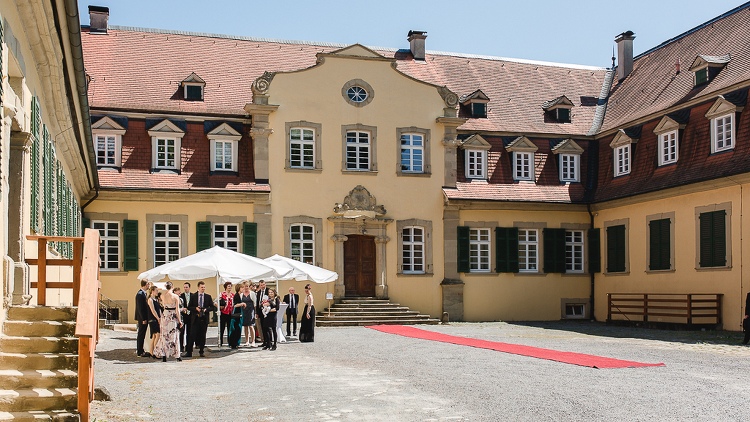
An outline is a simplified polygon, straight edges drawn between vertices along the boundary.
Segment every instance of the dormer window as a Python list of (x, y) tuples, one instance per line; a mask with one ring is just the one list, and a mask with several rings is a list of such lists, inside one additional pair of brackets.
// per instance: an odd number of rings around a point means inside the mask
[(731, 59), (731, 56), (729, 54), (722, 56), (716, 56), (700, 55), (696, 57), (689, 69), (689, 70), (694, 72), (694, 86), (699, 86), (708, 83), (715, 78), (715, 77)]
[(583, 152), (583, 148), (578, 145), (573, 139), (567, 139), (554, 146), (550, 151), (558, 157), (559, 177), (560, 182), (565, 183), (569, 183), (580, 182), (580, 158)]
[[(125, 127), (110, 117), (106, 116), (95, 122), (91, 127), (96, 150), (97, 168), (117, 168), (121, 167), (122, 136), (126, 131)], [(123, 119), (125, 124), (127, 120)]]
[(235, 129), (228, 123), (223, 123), (206, 134), (211, 144), (211, 172), (238, 172), (238, 143), (242, 137), (240, 132)]
[[(736, 141), (736, 114), (742, 112), (745, 107), (734, 103), (736, 102), (742, 104), (742, 102), (738, 101), (731, 94), (727, 94), (719, 97), (709, 109), (705, 117), (710, 120), (711, 134), (711, 152), (715, 153), (734, 149)], [(734, 99), (735, 102), (729, 101)]]
[(185, 100), (190, 101), (204, 101), (204, 93), (205, 81), (196, 74), (192, 72), (186, 79), (181, 82), (183, 89), (183, 96)]
[(656, 127), (653, 132), (657, 135), (658, 139), (658, 166), (676, 163), (679, 157), (679, 132), (686, 127), (686, 122), (680, 122), (671, 116), (664, 116)]
[(552, 100), (544, 102), (542, 106), (548, 121), (551, 121), (559, 123), (571, 123), (571, 110), (574, 105), (571, 100), (564, 95), (563, 95)]
[(460, 99), (461, 106), (466, 110), (471, 118), (487, 118), (487, 115), (489, 98), (481, 90), (477, 90), (472, 93)]
[(633, 153), (633, 146), (637, 143), (638, 139), (632, 132), (634, 131), (620, 129), (615, 136), (610, 145), (614, 153), (614, 176), (616, 177), (630, 174), (631, 170)]
[(538, 147), (526, 137), (522, 136), (517, 138), (507, 145), (506, 149), (511, 155), (513, 170), (513, 178), (517, 181), (534, 181), (535, 175), (535, 162), (534, 157)]
[(468, 179), (487, 179), (487, 153), (490, 149), (491, 145), (479, 135), (475, 134), (466, 139), (462, 144), (461, 147), (464, 151), (465, 159), (465, 177)]
[(164, 119), (147, 131), (152, 140), (152, 171), (156, 172), (164, 170), (178, 172), (181, 170), (181, 141), (185, 134), (185, 131), (172, 121)]

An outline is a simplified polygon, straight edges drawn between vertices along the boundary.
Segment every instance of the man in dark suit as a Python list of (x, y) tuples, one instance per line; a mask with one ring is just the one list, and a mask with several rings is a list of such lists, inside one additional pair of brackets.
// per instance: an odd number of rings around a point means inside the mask
[[(187, 307), (191, 310), (192, 338), (197, 348), (198, 346), (200, 356), (204, 357), (204, 349), (206, 341), (206, 334), (209, 322), (209, 313), (216, 310), (213, 300), (209, 294), (205, 293), (205, 282), (201, 281), (198, 284), (198, 293), (190, 295), (190, 301)], [(192, 342), (188, 342), (185, 357), (192, 357), (193, 346)]]
[(299, 299), (299, 295), (295, 293), (294, 287), (289, 287), (289, 294), (285, 295), (283, 299), (284, 304), (285, 303), (289, 305), (286, 311), (287, 320), (286, 327), (286, 336), (289, 337), (291, 336), (290, 331), (290, 322), (294, 321), (293, 322), (293, 335), (296, 336), (297, 324), (298, 309)]
[(263, 308), (262, 303), (264, 299), (267, 299), (268, 295), (268, 289), (264, 280), (260, 280), (258, 289), (256, 291), (256, 300), (255, 302), (256, 310), (255, 314), (256, 318), (256, 337), (261, 341), (263, 341), (263, 332), (264, 332), (262, 308)]
[(150, 286), (150, 282), (141, 279), (141, 287), (138, 291), (135, 298), (135, 318), (137, 326), (137, 356), (144, 356), (144, 345), (145, 337), (148, 326), (148, 316), (150, 312), (148, 305), (148, 296), (146, 292)]
[(180, 296), (181, 303), (183, 307), (182, 312), (182, 319), (184, 323), (183, 329), (181, 332), (180, 340), (181, 344), (181, 350), (184, 352), (188, 343), (191, 344), (191, 350), (193, 341), (191, 332), (192, 325), (190, 308), (188, 308), (188, 305), (192, 296), (195, 295), (190, 293), (191, 285), (189, 282), (185, 282), (183, 286), (183, 292)]

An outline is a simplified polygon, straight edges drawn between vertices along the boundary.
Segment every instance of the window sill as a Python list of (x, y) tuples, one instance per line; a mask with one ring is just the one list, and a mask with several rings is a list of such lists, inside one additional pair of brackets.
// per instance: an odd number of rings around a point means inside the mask
[(155, 174), (153, 173), (167, 174), (171, 174), (180, 175), (181, 171), (176, 169), (162, 168), (152, 168), (149, 173)]
[(404, 177), (423, 177), (427, 178), (431, 177), (431, 173), (429, 172), (424, 172), (420, 173), (416, 172), (411, 172), (397, 171), (397, 176), (399, 177), (403, 176)]
[(119, 270), (110, 270), (100, 269), (100, 273), (103, 275), (123, 276), (127, 276), (130, 272), (129, 271)]
[(209, 173), (210, 176), (218, 175), (225, 176), (233, 176), (237, 177), (239, 176), (239, 172), (238, 171), (228, 170), (211, 170)]
[(403, 277), (411, 278), (422, 277), (433, 277), (434, 273), (430, 272), (420, 273), (406, 273), (400, 272), (396, 274), (398, 275), (396, 276)]
[(622, 271), (624, 272), (603, 272), (603, 275), (610, 276), (629, 276), (631, 272), (627, 271)]
[(378, 171), (368, 170), (350, 170), (344, 169), (343, 171), (342, 169), (342, 174), (349, 174), (353, 175), (357, 174), (358, 175), (365, 175), (376, 176), (378, 173)]
[(493, 276), (493, 277), (498, 275), (499, 274), (494, 272), (488, 271), (484, 272), (467, 272), (462, 274), (465, 274), (467, 276)]
[(719, 266), (715, 267), (696, 267), (695, 270), (699, 272), (716, 271), (729, 271), (733, 269), (732, 266)]
[(285, 171), (287, 172), (294, 173), (322, 173), (322, 168), (313, 168), (291, 167), (285, 167)]
[(575, 277), (588, 276), (589, 274), (590, 273), (582, 272), (567, 272), (565, 273), (561, 273), (561, 276), (564, 277)]
[(673, 268), (669, 269), (653, 270), (646, 270), (645, 273), (648, 274), (653, 274), (670, 273), (674, 273), (676, 270)]
[(731, 152), (734, 151), (734, 147), (730, 148), (728, 148), (716, 151), (713, 150), (713, 147), (710, 155), (714, 155)]
[(98, 171), (112, 171), (121, 172), (122, 171), (121, 166), (110, 166), (98, 165), (97, 168)]
[(545, 275), (547, 274), (537, 271), (532, 272), (530, 271), (520, 271), (516, 273), (509, 272), (507, 273), (502, 273), (498, 272), (498, 274), (512, 274), (515, 276), (519, 276), (523, 277), (534, 276)]

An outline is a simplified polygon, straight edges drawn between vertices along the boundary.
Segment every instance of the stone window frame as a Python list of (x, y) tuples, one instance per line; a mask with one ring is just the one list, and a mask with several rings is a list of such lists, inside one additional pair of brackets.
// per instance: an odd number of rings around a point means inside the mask
[[(520, 271), (520, 255), (519, 258), (519, 272), (514, 274), (515, 276), (534, 275), (544, 275), (543, 268), (543, 249), (544, 251), (543, 242), (543, 230), (548, 227), (546, 222), (537, 222), (513, 221), (513, 227), (522, 230), (537, 230), (537, 260), (536, 264), (537, 268), (535, 271)], [(518, 242), (520, 246), (520, 237)]]
[(314, 261), (313, 265), (319, 266), (321, 265), (320, 258), (323, 254), (323, 232), (323, 220), (324, 219), (301, 215), (296, 216), (283, 217), (284, 237), (284, 256), (291, 256), (291, 245), (290, 230), (292, 225), (308, 225), (314, 227), (314, 246), (313, 257)]
[(189, 230), (188, 223), (188, 216), (183, 214), (179, 215), (175, 214), (146, 214), (146, 237), (148, 249), (147, 260), (147, 268), (154, 268), (155, 256), (155, 247), (154, 224), (159, 223), (180, 223), (180, 258), (187, 256), (188, 242), (188, 234)]
[[(341, 92), (342, 96), (347, 103), (355, 107), (363, 107), (367, 105), (373, 101), (375, 94), (375, 92), (371, 85), (365, 81), (361, 79), (352, 79), (345, 83), (342, 87)], [(361, 102), (356, 102), (350, 99), (348, 93), (349, 89), (356, 86), (359, 86), (367, 92), (367, 96), (365, 100)]]
[(587, 223), (561, 223), (559, 227), (566, 230), (566, 254), (567, 252), (567, 232), (572, 231), (583, 231), (583, 263), (582, 261), (583, 269), (581, 272), (573, 272), (567, 269), (567, 261), (566, 264), (566, 273), (562, 274), (563, 277), (568, 276), (580, 276), (583, 274), (589, 274), (589, 251), (588, 230), (591, 229), (591, 225)]
[[(560, 162), (559, 177), (560, 182), (567, 183), (576, 183), (580, 182), (580, 159), (581, 155), (579, 154), (564, 153), (559, 155)], [(565, 168), (564, 164), (565, 158), (571, 158), (573, 161), (572, 165), (573, 167), (573, 177), (565, 177)]]
[[(342, 143), (342, 160), (341, 165), (342, 173), (355, 174), (377, 174), (377, 127), (356, 123), (358, 124), (342, 125), (341, 127)], [(370, 164), (368, 170), (353, 170), (347, 168), (347, 133), (352, 131), (363, 132), (369, 132), (370, 136), (369, 146)]]
[(128, 214), (124, 213), (91, 213), (87, 212), (83, 215), (90, 221), (90, 226), (84, 228), (93, 228), (93, 224), (95, 221), (106, 222), (117, 222), (119, 226), (119, 235), (118, 268), (117, 270), (105, 269), (103, 268), (99, 270), (102, 272), (107, 272), (108, 274), (117, 273), (128, 273), (122, 270), (124, 258), (123, 253), (123, 222), (128, 219)]
[[(646, 253), (645, 257), (646, 261), (646, 273), (656, 273), (675, 272), (675, 239), (676, 225), (675, 218), (676, 214), (673, 210), (672, 212), (659, 213), (646, 216)], [(656, 220), (661, 220), (664, 219), (670, 219), (670, 269), (652, 270), (650, 268), (651, 227), (650, 222)]]
[[(285, 170), (290, 171), (322, 171), (322, 157), (321, 153), (322, 137), (322, 123), (309, 122), (304, 120), (296, 121), (285, 122), (286, 149), (285, 162)], [(291, 130), (295, 128), (306, 129), (313, 129), (314, 136), (313, 143), (314, 167), (291, 167)]]
[[(397, 138), (396, 144), (397, 160), (397, 176), (406, 176), (427, 177), (431, 176), (431, 144), (430, 140), (431, 134), (431, 130), (412, 126), (410, 127), (400, 127), (396, 128)], [(402, 170), (401, 165), (401, 146), (400, 141), (402, 136), (409, 134), (418, 134), (423, 136), (423, 145), (422, 172), (406, 171)]]
[[(525, 151), (515, 151), (512, 153), (513, 161), (513, 179), (516, 181), (533, 181), (535, 174), (535, 158), (533, 152)], [(528, 167), (527, 174), (519, 174), (523, 172), (521, 165), (519, 167), (519, 161), (523, 160), (524, 156), (528, 161)]]
[[(732, 202), (725, 202), (723, 203), (695, 207), (695, 256), (695, 270), (700, 271), (732, 270), (732, 230), (731, 225), (732, 217)], [(720, 211), (722, 210), (726, 212), (725, 219), (726, 265), (713, 267), (700, 267), (700, 214), (715, 211)]]
[[(604, 249), (605, 252), (602, 257), (603, 274), (610, 276), (630, 275), (630, 265), (629, 254), (630, 250), (629, 245), (629, 218), (628, 218), (606, 221), (603, 223)], [(625, 228), (625, 241), (624, 252), (625, 254), (624, 261), (625, 267), (623, 272), (607, 272), (608, 263), (607, 244), (608, 240), (607, 235), (607, 227), (619, 226), (624, 224)], [(584, 251), (585, 255), (586, 251)]]
[(238, 225), (238, 252), (242, 252), (243, 248), (242, 241), (242, 227), (243, 223), (247, 222), (247, 218), (244, 216), (228, 216), (206, 215), (205, 221), (211, 222), (211, 245), (214, 246), (214, 226), (217, 224), (234, 224)]
[[(397, 243), (398, 262), (397, 267), (397, 274), (403, 276), (430, 276), (434, 275), (433, 246), (433, 228), (431, 220), (415, 219), (396, 220), (396, 228), (399, 239)], [(402, 265), (403, 249), (402, 232), (405, 227), (422, 227), (424, 232), (424, 260), (425, 270), (421, 273), (410, 272), (404, 274)]]
[(498, 274), (493, 267), (494, 267), (493, 257), (495, 257), (496, 251), (496, 245), (494, 239), (495, 228), (499, 227), (498, 222), (496, 221), (465, 221), (462, 225), (470, 228), (470, 230), (477, 229), (490, 229), (490, 234), (489, 267), (489, 271), (470, 271), (465, 274), (472, 275), (496, 275)]

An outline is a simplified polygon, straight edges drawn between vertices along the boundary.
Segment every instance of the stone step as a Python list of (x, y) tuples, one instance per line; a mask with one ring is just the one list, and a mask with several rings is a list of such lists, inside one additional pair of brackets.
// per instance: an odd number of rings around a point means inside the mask
[(316, 320), (321, 320), (325, 321), (330, 320), (369, 320), (392, 319), (392, 320), (399, 319), (399, 320), (406, 319), (413, 319), (418, 320), (425, 319), (429, 319), (429, 315), (420, 315), (416, 313), (411, 314), (371, 315), (350, 314), (344, 315), (337, 314), (325, 315), (320, 315), (316, 317)]
[(12, 368), (20, 370), (60, 370), (64, 369), (73, 370), (77, 370), (77, 362), (78, 358), (77, 354), (55, 353), (14, 353), (0, 352), (0, 368)]
[(37, 410), (46, 411), (64, 409), (73, 409), (77, 408), (77, 395), (75, 389), (63, 388), (48, 389), (42, 388), (35, 388), (33, 389), (7, 390), (0, 390), (0, 407), (8, 412), (12, 412), (37, 411)]
[(11, 306), (8, 311), (8, 320), (39, 321), (39, 320), (52, 321), (75, 321), (77, 314), (77, 307), (59, 307), (37, 306)]
[(440, 321), (436, 319), (423, 319), (417, 320), (411, 319), (395, 320), (389, 319), (367, 320), (345, 320), (327, 321), (316, 319), (316, 326), (321, 327), (348, 326), (358, 326), (381, 325), (436, 325), (440, 323)]
[(67, 422), (76, 422), (80, 421), (80, 415), (77, 413), (71, 413), (70, 411), (62, 410), (57, 410), (55, 411), (38, 411), (16, 412), (8, 412), (0, 411), (0, 421), (44, 421)]
[(341, 301), (337, 303), (350, 304), (371, 304), (392, 303), (385, 299), (340, 299), (342, 300)]
[(7, 320), (3, 325), (3, 333), (8, 336), (27, 337), (72, 337), (75, 333), (75, 321), (39, 320), (28, 321), (16, 320)]
[(329, 308), (333, 309), (347, 310), (362, 309), (374, 310), (381, 309), (408, 310), (410, 308), (396, 304), (387, 304), (368, 304), (364, 305), (350, 304), (334, 304)]
[(27, 370), (23, 371), (17, 370), (9, 370), (0, 370), (0, 387), (7, 389), (55, 388), (76, 388), (78, 379), (76, 371), (70, 370)]
[(11, 353), (24, 353), (29, 351), (33, 351), (39, 353), (77, 353), (78, 347), (78, 339), (75, 337), (32, 337), (10, 336), (0, 336), (0, 350)]
[[(414, 316), (419, 315), (419, 311), (403, 310), (387, 310), (383, 311), (377, 310), (348, 310), (344, 311), (338, 310), (331, 310), (330, 315), (347, 316), (370, 316), (374, 317), (383, 316), (387, 316), (391, 315), (398, 316), (402, 315), (405, 316)], [(319, 317), (324, 317), (329, 315), (329, 312), (325, 311), (325, 312), (318, 313)]]

